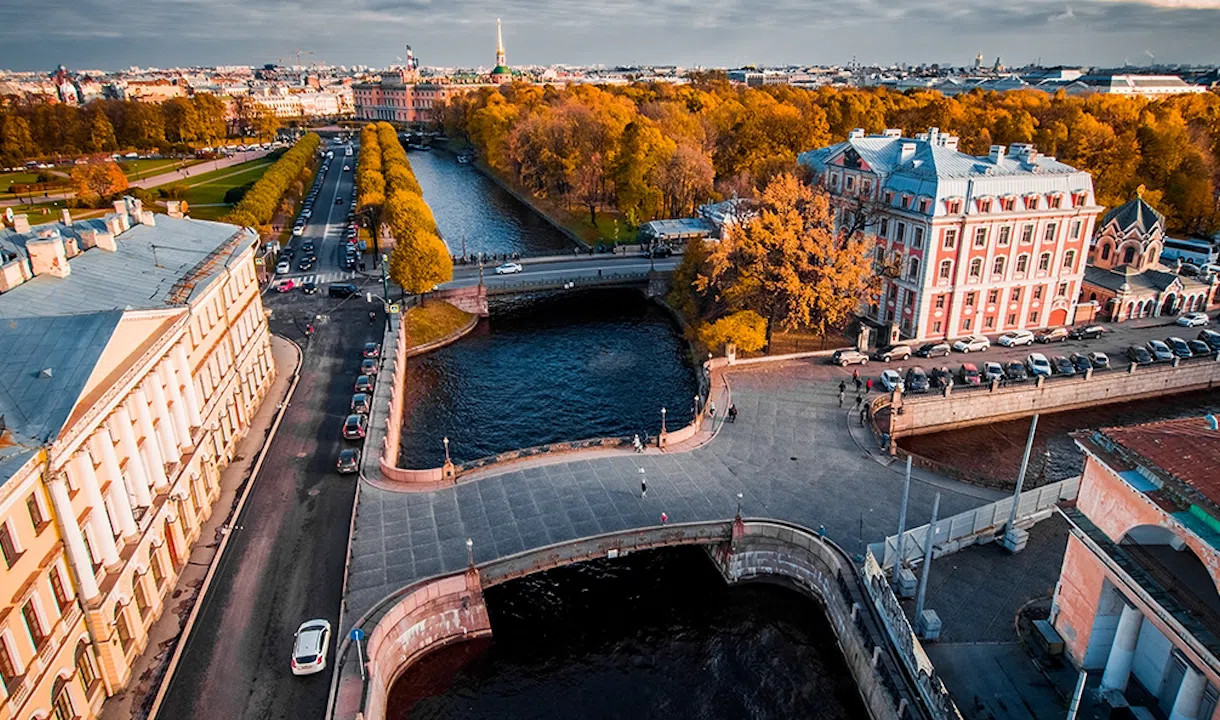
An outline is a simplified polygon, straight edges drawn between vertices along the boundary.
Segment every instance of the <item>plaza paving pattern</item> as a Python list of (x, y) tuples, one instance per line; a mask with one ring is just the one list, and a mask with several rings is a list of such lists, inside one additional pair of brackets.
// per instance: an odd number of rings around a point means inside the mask
[[(723, 426), (714, 441), (688, 452), (603, 454), (589, 459), (576, 454), (549, 464), (513, 465), (442, 490), (415, 493), (387, 491), (363, 482), (358, 499), (343, 618), (344, 630), (382, 598), (407, 584), (440, 573), (461, 570), (467, 563), (465, 540), (472, 539), (476, 563), (578, 537), (658, 524), (662, 511), (674, 522), (729, 518), (736, 512), (736, 494), (742, 493), (743, 515), (782, 519), (813, 528), (825, 526), (828, 535), (850, 552), (863, 552), (864, 546), (896, 531), (903, 480), (898, 465), (889, 466), (851, 437), (854, 414), (838, 407), (837, 375), (827, 381), (827, 368), (808, 360), (735, 368), (727, 375), (739, 416), (736, 422)], [(920, 473), (912, 486), (908, 525), (927, 523), (935, 493), (940, 492), (942, 518), (1000, 498), (1001, 493)], [(646, 470), (648, 497), (640, 497), (639, 467)], [(714, 402), (723, 410), (729, 403), (718, 392)]]

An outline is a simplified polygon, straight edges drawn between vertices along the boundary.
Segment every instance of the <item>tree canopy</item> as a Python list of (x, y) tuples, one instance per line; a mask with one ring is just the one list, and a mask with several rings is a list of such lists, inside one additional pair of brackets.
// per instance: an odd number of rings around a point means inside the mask
[(128, 187), (127, 177), (116, 163), (110, 160), (95, 159), (85, 164), (73, 166), (70, 177), (73, 188), (81, 197), (95, 200), (108, 197), (124, 190)]

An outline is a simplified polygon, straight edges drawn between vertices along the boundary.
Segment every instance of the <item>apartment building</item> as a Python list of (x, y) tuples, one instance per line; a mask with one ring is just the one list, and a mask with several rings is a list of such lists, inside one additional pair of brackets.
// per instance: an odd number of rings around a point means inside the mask
[(1101, 208), (1095, 204), (1091, 175), (1038, 153), (1032, 145), (992, 146), (986, 158), (959, 152), (956, 137), (932, 128), (914, 138), (904, 138), (898, 129), (867, 137), (863, 130), (854, 130), (845, 142), (801, 154), (798, 159), (831, 195), (837, 227), (861, 230), (876, 241), (875, 266), (882, 276), (880, 300), (861, 314), (869, 321), (889, 329), (891, 334), (907, 338), (952, 338), (968, 334), (1063, 326), (1074, 321), (1093, 223)]
[[(1220, 694), (1220, 479), (1220, 436), (1214, 416), (1188, 418), (1079, 433), (1074, 438), (1086, 457), (1076, 503), (1062, 508), (1070, 533), (1050, 617), (1073, 663), (1100, 679), (1101, 695), (1113, 706), (1160, 708), (1157, 716), (1180, 720), (1220, 718), (1216, 705)], [(1137, 712), (1130, 717), (1154, 717)]]
[(132, 663), (147, 648), (149, 627), (165, 610), (169, 596), (219, 492), (219, 472), (229, 463), (275, 373), (254, 264), (256, 233), (231, 225), (149, 213), (129, 198), (103, 219), (29, 227), (22, 215), (0, 233), (0, 509), (0, 553), (3, 557), (0, 620), (0, 720), (96, 718), (105, 699), (132, 683)]
[(352, 86), (356, 119), (376, 121), (380, 120), (405, 123), (427, 122), (437, 119), (433, 112), (439, 104), (455, 94), (462, 93), (478, 87), (478, 85), (446, 82), (427, 82), (419, 80), (415, 73), (407, 71), (396, 74), (383, 76), (378, 82), (356, 84)]

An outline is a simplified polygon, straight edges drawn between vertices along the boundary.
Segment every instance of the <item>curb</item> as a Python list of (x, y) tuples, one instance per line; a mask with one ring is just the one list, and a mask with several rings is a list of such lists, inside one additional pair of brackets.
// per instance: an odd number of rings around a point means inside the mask
[[(209, 567), (187, 620), (179, 634), (175, 649), (161, 681), (156, 695), (147, 715), (147, 720), (155, 720), (170, 686), (176, 669), (182, 658), (192, 630), (207, 596), (207, 592), (222, 561), (229, 541), (234, 534), (230, 526), (230, 531), (224, 534)], [(283, 402), (269, 430), (243, 491), (232, 514), (234, 524), (240, 517), (246, 502), (288, 407), (300, 378), (300, 371), (303, 364), (303, 350), (294, 342), (282, 336), (277, 336), (292, 344), (298, 350), (296, 366), (293, 371), (293, 378), (284, 397)]]

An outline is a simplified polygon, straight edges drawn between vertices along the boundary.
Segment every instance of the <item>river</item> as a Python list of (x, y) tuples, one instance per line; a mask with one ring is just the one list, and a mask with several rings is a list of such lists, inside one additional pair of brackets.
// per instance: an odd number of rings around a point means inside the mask
[(693, 547), (637, 553), (622, 559), (593, 561), (527, 577), (489, 589), (485, 594), (494, 638), (489, 641), (454, 645), (424, 657), (391, 688), (387, 718), (541, 720), (557, 718), (618, 718), (672, 720), (679, 718), (814, 718), (832, 720), (867, 717), (822, 609), (797, 591), (766, 583), (727, 587), (702, 550)]

